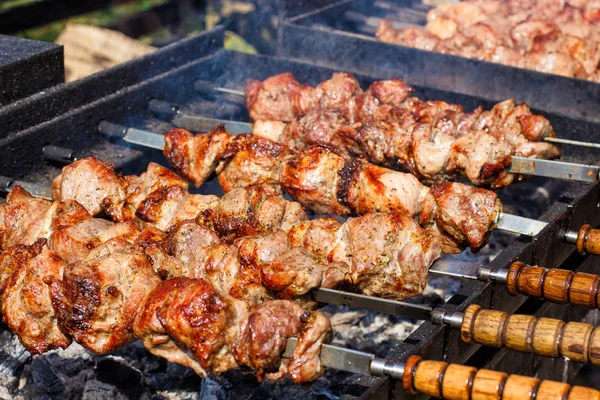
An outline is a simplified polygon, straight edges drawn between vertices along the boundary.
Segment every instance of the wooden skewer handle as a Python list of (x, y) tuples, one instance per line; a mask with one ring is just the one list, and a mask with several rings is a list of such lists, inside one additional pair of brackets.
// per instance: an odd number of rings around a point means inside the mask
[(547, 357), (564, 357), (573, 361), (596, 364), (600, 366), (600, 329), (589, 324), (576, 322), (565, 323), (564, 321), (547, 318), (538, 318), (527, 315), (510, 315), (500, 311), (483, 309), (478, 305), (470, 305), (465, 312), (461, 328), (461, 339), (467, 343), (476, 343), (491, 347), (502, 347), (521, 352), (528, 352)]
[(508, 273), (506, 285), (509, 293), (513, 295), (520, 294), (539, 298), (556, 303), (584, 306), (590, 308), (598, 308), (600, 301), (600, 275), (584, 273), (576, 273), (568, 270), (556, 269), (548, 269), (536, 266), (530, 266), (521, 262), (516, 262), (511, 265)]
[(577, 236), (576, 245), (577, 251), (582, 254), (588, 253), (594, 255), (600, 255), (600, 229), (592, 229), (589, 224), (584, 224), (580, 229)]
[(436, 361), (423, 360), (418, 356), (411, 356), (406, 364), (403, 379), (403, 387), (410, 394), (422, 393), (434, 397), (455, 400), (486, 400), (490, 399), (513, 400), (554, 400), (558, 399), (569, 400), (600, 400), (600, 391), (580, 386), (572, 386), (568, 384), (517, 375), (511, 375), (501, 372), (483, 369), (479, 370), (473, 367)]

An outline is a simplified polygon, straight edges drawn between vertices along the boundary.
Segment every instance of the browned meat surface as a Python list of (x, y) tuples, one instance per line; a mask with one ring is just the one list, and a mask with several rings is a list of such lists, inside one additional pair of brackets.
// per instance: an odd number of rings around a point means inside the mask
[(52, 302), (60, 323), (61, 329), (88, 350), (101, 354), (109, 352), (134, 340), (133, 329), (133, 320), (140, 310), (147, 295), (160, 281), (145, 256), (132, 250), (131, 246), (121, 239), (112, 239), (93, 250), (86, 259), (69, 265), (65, 268), (63, 276), (57, 275), (52, 285)]
[(49, 239), (48, 247), (55, 252), (68, 263), (72, 263), (84, 259), (92, 249), (109, 240), (118, 237), (132, 243), (140, 232), (132, 222), (113, 223), (104, 219), (94, 218), (90, 218), (73, 226), (53, 232)]
[(6, 248), (18, 244), (30, 245), (39, 239), (49, 237), (53, 232), (66, 228), (90, 217), (89, 213), (79, 204), (70, 200), (63, 202), (53, 202), (33, 197), (21, 187), (15, 187), (8, 196), (5, 204), (0, 205), (0, 232), (1, 248)]
[[(112, 170), (114, 180), (119, 182), (125, 194), (125, 198), (117, 221), (133, 221), (141, 228), (152, 227), (164, 230), (181, 222), (194, 219), (216, 230), (220, 235), (232, 239), (240, 236), (269, 233), (296, 222), (306, 219), (306, 214), (300, 205), (281, 198), (277, 189), (268, 185), (236, 189), (220, 198), (210, 195), (188, 194), (188, 182), (166, 168), (151, 162), (146, 171), (139, 176), (118, 177)], [(24, 228), (20, 227), (21, 222), (14, 215), (23, 216), (40, 201), (18, 189), (6, 205), (0, 206), (0, 220), (5, 213), (6, 229), (2, 229), (8, 246), (17, 243), (27, 244), (40, 237), (49, 237), (52, 231), (45, 230), (46, 235), (38, 234), (40, 223)], [(124, 233), (117, 234), (110, 230), (101, 238), (99, 234), (106, 222), (88, 222), (72, 229), (73, 235), (68, 231), (58, 233), (56, 240), (60, 237), (65, 242), (70, 235), (79, 243), (74, 246), (82, 251), (92, 237), (98, 236), (100, 242), (108, 240), (108, 235), (124, 236)], [(62, 209), (74, 206), (66, 203), (62, 206), (53, 205), (45, 218), (56, 230), (56, 226), (64, 227), (73, 225), (90, 215), (78, 217), (74, 210), (68, 212)], [(91, 177), (92, 181), (111, 180), (106, 177), (106, 170), (97, 168), (96, 158), (85, 164), (83, 159), (77, 168), (82, 177)], [(59, 200), (67, 200), (69, 193), (63, 192)], [(112, 229), (127, 229), (128, 225), (120, 225)], [(10, 237), (18, 232), (24, 239)], [(69, 182), (74, 186), (76, 177), (74, 175)], [(102, 204), (98, 203), (91, 208), (100, 209)], [(67, 215), (73, 215), (72, 221), (65, 220)], [(264, 165), (268, 165), (268, 158), (266, 153)], [(94, 198), (102, 203), (102, 196)], [(257, 150), (250, 142), (249, 148)], [(192, 135), (188, 133), (190, 140), (194, 140)], [(276, 145), (282, 150), (286, 151), (284, 147)], [(75, 257), (82, 258), (81, 253)]]
[(248, 236), (236, 239), (232, 244), (223, 243), (215, 232), (192, 221), (187, 221), (175, 227), (166, 238), (160, 241), (160, 247), (146, 246), (146, 252), (153, 261), (153, 266), (160, 276), (177, 277), (202, 278), (208, 280), (219, 292), (251, 304), (256, 304), (275, 297), (288, 299), (300, 297), (312, 289), (321, 286), (334, 287), (343, 281), (345, 276), (345, 265), (340, 264), (322, 265), (304, 248), (291, 246), (286, 234), (282, 231), (266, 236)]
[(64, 167), (62, 173), (53, 182), (53, 199), (63, 201), (68, 199), (77, 201), (92, 215), (97, 215), (102, 211), (116, 220), (123, 220), (122, 211), (126, 196), (119, 178), (115, 173), (113, 165), (104, 162), (94, 157), (89, 157), (74, 162)]
[(531, 2), (494, 0), (490, 1), (473, 0), (442, 4), (429, 11), (425, 28), (410, 28), (394, 29), (390, 20), (381, 20), (376, 35), (379, 41), (472, 58), (569, 77), (593, 80), (598, 70), (600, 31), (597, 22), (600, 14), (598, 6), (594, 1), (570, 2), (552, 0)]
[(26, 190), (17, 185), (8, 195), (5, 204), (0, 205), (0, 237), (1, 241), (0, 248), (4, 249), (17, 244), (24, 244), (29, 245), (34, 243), (38, 238), (42, 219), (53, 203), (49, 201), (31, 196)]
[(146, 348), (154, 355), (167, 359), (167, 360), (193, 369), (199, 376), (207, 376), (208, 373), (197, 358), (188, 350), (173, 339), (167, 332), (158, 318), (157, 313), (158, 309), (165, 309), (168, 305), (173, 303), (173, 298), (193, 292), (194, 286), (198, 283), (203, 287), (202, 280), (193, 280), (185, 278), (173, 278), (162, 282), (149, 294), (141, 310), (134, 319), (134, 333), (136, 337), (140, 339)]
[(304, 247), (321, 260), (327, 260), (331, 263), (346, 266), (345, 281), (359, 289), (363, 293), (380, 297), (401, 300), (421, 293), (427, 284), (427, 272), (430, 266), (441, 255), (441, 244), (433, 233), (420, 227), (413, 219), (399, 214), (377, 213), (349, 219), (342, 224), (334, 219), (312, 220), (293, 225), (287, 232), (291, 245)]
[(349, 245), (346, 250), (348, 255), (352, 257), (351, 269), (349, 281), (367, 295), (374, 295), (387, 298), (404, 299), (422, 293), (427, 283), (427, 274), (429, 267), (441, 254), (441, 247), (439, 242), (431, 232), (421, 229), (413, 219), (397, 214), (376, 214), (368, 218), (349, 219), (344, 225), (342, 235), (346, 237)]
[(238, 367), (229, 349), (230, 342), (229, 331), (234, 331), (240, 319), (228, 298), (220, 296), (207, 281), (199, 279), (175, 278), (160, 283), (150, 294), (141, 312), (136, 318), (134, 327), (136, 335), (152, 353), (165, 358), (170, 361), (193, 368), (198, 375), (206, 376), (210, 373), (219, 373)]
[(447, 182), (432, 188), (432, 193), (438, 205), (438, 211), (436, 219), (437, 225), (454, 237), (460, 238), (468, 243), (471, 248), (475, 249), (479, 248), (485, 244), (490, 231), (495, 228), (502, 207), (499, 199), (488, 191), (459, 184)]
[(307, 107), (304, 99), (311, 97), (312, 88), (303, 86), (299, 84), (291, 73), (285, 73), (268, 78), (262, 82), (254, 80), (248, 81), (247, 88), (246, 105), (250, 113), (251, 119), (259, 119), (289, 121), (295, 120), (298, 114), (302, 114)]
[(150, 163), (146, 171), (139, 176), (131, 176), (126, 178), (128, 183), (126, 187), (126, 199), (123, 213), (126, 219), (133, 219), (133, 216), (138, 214), (138, 210), (143, 210), (151, 206), (146, 203), (152, 204), (155, 200), (153, 196), (158, 192), (171, 188), (180, 188), (186, 192), (188, 189), (188, 182), (173, 172), (156, 163)]
[[(175, 278), (160, 283), (148, 296), (140, 314), (136, 318), (134, 326), (136, 334), (151, 352), (174, 362), (191, 367), (201, 376), (222, 372), (244, 366), (252, 368), (260, 379), (280, 379), (288, 375), (297, 383), (307, 382), (318, 377), (323, 371), (319, 358), (320, 345), (329, 339), (331, 328), (328, 320), (319, 312), (308, 313), (295, 303), (281, 300), (265, 302), (251, 309), (244, 303), (222, 294), (203, 279)], [(296, 350), (290, 359), (282, 360), (281, 356), (289, 337), (298, 337), (299, 342)]]
[(223, 127), (219, 126), (211, 131), (208, 135), (198, 135), (194, 136), (185, 130), (181, 129), (174, 129), (168, 132), (165, 136), (165, 146), (163, 152), (175, 170), (195, 183), (203, 182), (214, 172), (228, 145), (232, 138), (225, 132)]
[(16, 261), (21, 261), (6, 283), (2, 295), (2, 320), (12, 332), (16, 334), (25, 348), (32, 353), (39, 354), (57, 348), (66, 348), (71, 342), (70, 337), (59, 328), (58, 316), (52, 306), (50, 284), (54, 279), (61, 279), (67, 264), (55, 253), (43, 248), (43, 238), (42, 243), (34, 245), (35, 249), (29, 250), (39, 254), (33, 257), (27, 255)]
[[(219, 172), (219, 182), (225, 193), (236, 188), (258, 185), (270, 185), (279, 188), (281, 171), (287, 161), (293, 154), (290, 149), (285, 146), (251, 135), (237, 135), (228, 147), (222, 161), (226, 160), (226, 164), (221, 166)], [(203, 182), (193, 181), (197, 186)]]
[(37, 243), (43, 244), (43, 241), (35, 242), (33, 246), (19, 244), (10, 247), (4, 250), (0, 253), (0, 308), (2, 301), (2, 296), (9, 282), (9, 278), (21, 267), (19, 266), (26, 264), (40, 252), (39, 246), (36, 246)]
[[(354, 111), (348, 111), (336, 102), (315, 99), (305, 114), (290, 122), (257, 120), (253, 128), (254, 135), (283, 144), (296, 151), (302, 151), (307, 147), (315, 144), (334, 149), (338, 153), (365, 158), (373, 163), (394, 168), (402, 168), (423, 180), (432, 182), (445, 180), (463, 174), (473, 183), (480, 186), (502, 187), (511, 183), (516, 177), (506, 171), (513, 155), (551, 159), (561, 156), (558, 145), (543, 142), (544, 138), (556, 136), (549, 121), (541, 115), (534, 115), (525, 104), (516, 105), (513, 99), (496, 104), (489, 112), (479, 108), (470, 113), (465, 113), (460, 105), (446, 103), (442, 101), (424, 101), (410, 96), (413, 90), (403, 81), (395, 79), (374, 82), (363, 96), (349, 93), (362, 93), (355, 78), (352, 85), (341, 83), (350, 81), (350, 75), (339, 73), (316, 88), (313, 97), (324, 90), (320, 87), (337, 87), (342, 94), (332, 91), (332, 98), (340, 98)], [(338, 88), (353, 87), (354, 91)]]
[[(260, 304), (253, 309), (248, 318), (241, 323), (241, 330), (239, 338), (234, 344), (233, 353), (236, 360), (240, 365), (247, 366), (255, 370), (259, 379), (280, 379), (287, 375), (291, 376), (296, 383), (306, 382), (314, 379), (323, 372), (323, 368), (318, 357), (320, 345), (328, 339), (331, 333), (331, 327), (328, 320), (318, 312), (307, 312), (298, 305), (289, 301), (277, 300)], [(282, 360), (281, 355), (285, 348), (289, 337), (299, 337), (299, 345), (289, 359)]]

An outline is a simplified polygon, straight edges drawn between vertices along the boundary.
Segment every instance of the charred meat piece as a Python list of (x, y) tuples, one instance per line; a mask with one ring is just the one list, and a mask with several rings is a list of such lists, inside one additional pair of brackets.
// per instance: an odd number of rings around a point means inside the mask
[(201, 279), (173, 278), (160, 283), (149, 295), (141, 311), (136, 317), (134, 324), (135, 335), (140, 338), (149, 351), (170, 361), (193, 368), (196, 373), (201, 376), (224, 372), (238, 367), (230, 351), (231, 336), (235, 337), (237, 325), (246, 315), (246, 308), (244, 304), (236, 308), (230, 299), (219, 295), (207, 281)]
[(66, 267), (62, 276), (58, 275), (52, 284), (52, 301), (62, 331), (68, 334), (85, 348), (99, 354), (107, 353), (134, 340), (133, 329), (133, 320), (140, 311), (147, 294), (161, 281), (145, 256), (132, 250), (131, 246), (121, 239), (112, 239), (93, 250), (86, 259), (72, 264)]
[[(319, 356), (320, 345), (330, 340), (331, 328), (329, 321), (319, 311), (308, 312), (298, 305), (289, 301), (277, 300), (263, 303), (252, 309), (247, 319), (241, 322), (239, 339), (234, 343), (233, 351), (236, 361), (255, 370), (259, 379), (265, 378), (275, 380), (283, 378), (287, 375), (291, 376), (296, 384), (313, 380), (320, 375), (323, 371)], [(282, 361), (281, 356), (290, 337), (298, 337), (299, 341), (298, 345), (290, 358)]]
[[(288, 375), (297, 383), (309, 382), (319, 376), (323, 370), (319, 357), (320, 346), (330, 338), (331, 327), (328, 320), (319, 312), (307, 312), (298, 305), (285, 300), (267, 301), (251, 309), (244, 303), (222, 294), (203, 279), (175, 278), (160, 283), (148, 296), (140, 314), (134, 320), (135, 333), (152, 353), (164, 357), (170, 361), (191, 367), (201, 376), (223, 372), (244, 366), (254, 369), (259, 379), (280, 379)], [(289, 337), (298, 337), (299, 344), (290, 359), (282, 359), (281, 355)]]
[(6, 281), (2, 295), (2, 318), (12, 332), (16, 334), (25, 348), (33, 354), (39, 354), (57, 348), (67, 348), (71, 342), (70, 336), (59, 327), (59, 316), (52, 307), (51, 289), (50, 285), (54, 280), (61, 279), (67, 264), (56, 253), (42, 247), (45, 240), (40, 243), (34, 244), (27, 254), (18, 255), (13, 261), (19, 263), (14, 271)]

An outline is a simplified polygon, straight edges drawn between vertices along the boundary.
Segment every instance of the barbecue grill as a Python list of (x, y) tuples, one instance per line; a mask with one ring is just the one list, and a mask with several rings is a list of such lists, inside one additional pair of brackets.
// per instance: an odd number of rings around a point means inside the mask
[(600, 84), (553, 75), (455, 56), (426, 51), (378, 42), (374, 36), (380, 18), (392, 18), (396, 27), (411, 26), (424, 26), (428, 7), (417, 1), (403, 1), (399, 0), (366, 2), (355, 0), (343, 0), (335, 2), (315, 1), (310, 3), (313, 8), (290, 6), (287, 12), (288, 19), (283, 22), (280, 55), (305, 60), (340, 69), (367, 73), (383, 77), (396, 76), (411, 84), (420, 85), (483, 97), (498, 101), (510, 98), (516, 98), (534, 107), (587, 119), (598, 119), (596, 105), (600, 97)]
[[(152, 54), (73, 83), (58, 86), (18, 103), (0, 109), (0, 152), (5, 155), (0, 161), (4, 188), (19, 182), (37, 194), (44, 194), (65, 162), (90, 155), (113, 162), (122, 173), (141, 173), (151, 160), (168, 165), (159, 151), (127, 144), (119, 139), (109, 139), (97, 131), (102, 121), (163, 133), (173, 125), (153, 116), (149, 107), (151, 100), (160, 100), (177, 106), (191, 113), (219, 119), (248, 121), (247, 111), (235, 99), (213, 94), (198, 93), (193, 83), (199, 80), (209, 81), (221, 87), (239, 90), (247, 78), (263, 79), (278, 73), (290, 71), (303, 83), (314, 84), (329, 78), (335, 70), (291, 59), (248, 55), (222, 49), (223, 29), (216, 29), (166, 47)], [(548, 203), (529, 216), (549, 223), (536, 237), (492, 239), (503, 248), (490, 264), (494, 268), (509, 268), (516, 259), (531, 264), (594, 272), (595, 258), (573, 255), (575, 247), (564, 242), (561, 235), (568, 230), (578, 230), (584, 223), (599, 226), (600, 185), (568, 181), (562, 184), (543, 178), (535, 178), (524, 184), (532, 191), (541, 186), (549, 194)], [(459, 332), (425, 321), (404, 341), (396, 344), (386, 356), (389, 361), (404, 362), (412, 355), (419, 354), (426, 358), (473, 365), (556, 380), (576, 373), (578, 364), (514, 353), (507, 357), (507, 351), (484, 348), (461, 341)], [(440, 307), (450, 314), (456, 311), (463, 312), (473, 303), (511, 313), (518, 310), (536, 315), (580, 321), (585, 319), (595, 322), (596, 312), (544, 303), (521, 296), (511, 297), (502, 286), (474, 280), (463, 282), (457, 293)], [(384, 378), (363, 377), (356, 375), (336, 394), (351, 398), (382, 398), (407, 396), (400, 384)], [(588, 139), (599, 127), (599, 123), (543, 112), (561, 137), (578, 140)], [(468, 111), (479, 105), (489, 108), (493, 104), (485, 99), (423, 86), (416, 86), (418, 97), (462, 104)], [(594, 163), (598, 150), (565, 146), (563, 159), (579, 163)], [(507, 206), (515, 202), (515, 188), (505, 188), (499, 194)], [(200, 187), (202, 193), (222, 194), (215, 181)], [(378, 76), (356, 75), (364, 88)], [(100, 361), (105, 374), (110, 361)]]

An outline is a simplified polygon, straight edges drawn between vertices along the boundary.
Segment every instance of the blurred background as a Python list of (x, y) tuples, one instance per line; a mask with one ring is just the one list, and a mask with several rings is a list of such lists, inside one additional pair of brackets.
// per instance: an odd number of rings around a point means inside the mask
[(57, 43), (65, 46), (65, 64), (66, 80), (71, 81), (150, 52), (160, 47), (220, 24), (226, 27), (225, 48), (244, 52), (270, 54), (275, 51), (277, 22), (276, 1), (262, 0), (113, 0), (12, 0), (0, 1), (0, 34)]

